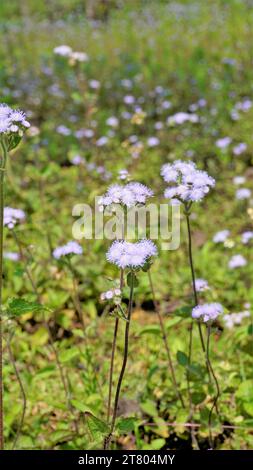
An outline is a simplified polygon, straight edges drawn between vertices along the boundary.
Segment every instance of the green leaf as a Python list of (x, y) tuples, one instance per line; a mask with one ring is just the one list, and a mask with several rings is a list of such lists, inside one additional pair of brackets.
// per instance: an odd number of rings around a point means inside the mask
[(70, 361), (74, 359), (80, 355), (80, 352), (77, 347), (73, 347), (64, 351), (61, 351), (59, 355), (61, 363), (62, 362), (66, 362)]
[(183, 352), (181, 351), (177, 351), (177, 360), (179, 364), (185, 367), (189, 362), (188, 356)]
[(145, 327), (139, 331), (139, 335), (142, 336), (140, 335), (150, 334), (157, 335), (157, 336), (161, 334), (161, 331), (159, 326), (157, 325), (151, 325), (146, 327)]
[(162, 438), (157, 438), (159, 439), (153, 439), (150, 444), (144, 444), (142, 448), (144, 450), (158, 450), (162, 448), (162, 447), (166, 445), (166, 440)]
[(77, 400), (73, 399), (72, 401), (71, 399), (71, 405), (78, 410), (85, 413), (86, 411), (87, 413), (87, 406), (83, 403)]
[(204, 392), (196, 392), (192, 394), (192, 401), (194, 405), (197, 405), (201, 403), (205, 400), (206, 396)]
[(253, 324), (250, 324), (248, 328), (248, 333), (249, 335), (253, 335)]
[(84, 414), (85, 420), (89, 429), (91, 435), (94, 440), (101, 438), (106, 435), (109, 431), (109, 426), (103, 421), (94, 416), (93, 414), (87, 411)]
[(249, 402), (253, 401), (253, 379), (250, 379), (245, 381), (240, 384), (237, 391), (236, 392), (236, 396), (244, 402)]
[(248, 403), (249, 402), (243, 404), (244, 411), (245, 410), (247, 413), (248, 414), (251, 416), (253, 416), (253, 404), (252, 402)]
[(158, 415), (158, 412), (156, 408), (155, 403), (150, 400), (148, 400), (140, 405), (141, 408), (143, 412), (150, 416), (154, 417)]
[(33, 380), (35, 380), (48, 377), (54, 374), (55, 370), (56, 370), (56, 366), (53, 364), (50, 365), (45, 367), (39, 370), (33, 378)]
[(128, 433), (134, 430), (135, 428), (136, 420), (137, 422), (136, 418), (130, 417), (126, 418), (122, 418), (118, 420), (117, 427), (118, 430), (123, 433)]
[(191, 316), (192, 308), (187, 306), (185, 306), (175, 310), (174, 315), (179, 316), (185, 318), (191, 318)]
[(31, 312), (33, 313), (46, 310), (50, 310), (48, 308), (36, 302), (32, 302), (25, 300), (27, 299), (19, 298), (12, 298), (8, 303), (7, 308), (7, 312), (8, 314), (18, 316)]
[(203, 377), (204, 379), (206, 373), (206, 369), (202, 366), (198, 364), (188, 364), (186, 367), (187, 370), (189, 375), (189, 380), (194, 382), (195, 381), (203, 380)]
[(168, 329), (177, 324), (181, 322), (182, 319), (180, 318), (173, 318), (169, 319), (168, 321), (166, 321), (165, 325), (166, 329)]

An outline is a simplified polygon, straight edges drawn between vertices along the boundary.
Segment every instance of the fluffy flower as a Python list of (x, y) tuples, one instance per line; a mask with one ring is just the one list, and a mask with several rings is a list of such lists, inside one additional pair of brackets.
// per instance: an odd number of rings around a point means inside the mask
[(216, 141), (216, 146), (222, 150), (227, 148), (231, 142), (233, 140), (229, 137), (223, 137), (225, 138), (221, 138)]
[(197, 292), (202, 292), (209, 289), (209, 286), (207, 281), (203, 279), (196, 279), (195, 282), (195, 287)]
[(233, 179), (233, 183), (236, 185), (240, 185), (245, 183), (246, 179), (244, 176), (235, 176)]
[(59, 259), (64, 256), (71, 254), (82, 254), (83, 252), (82, 247), (75, 241), (69, 241), (68, 243), (62, 246), (57, 247), (53, 252), (53, 256), (55, 259)]
[(251, 190), (247, 188), (241, 188), (236, 191), (236, 199), (238, 200), (242, 200), (247, 199), (251, 197)]
[(166, 189), (164, 194), (165, 198), (171, 199), (176, 198), (181, 201), (201, 201), (203, 198), (215, 184), (215, 180), (204, 171), (198, 170), (193, 162), (185, 162), (178, 160), (171, 164), (169, 162), (161, 167), (161, 174), (165, 182), (170, 183), (176, 183)]
[(239, 255), (235, 255), (229, 260), (228, 267), (231, 269), (242, 267), (246, 266), (247, 264), (247, 260), (242, 255), (238, 254)]
[(54, 53), (57, 55), (64, 57), (69, 57), (72, 53), (72, 48), (66, 45), (61, 45), (54, 48)]
[(111, 206), (113, 204), (121, 204), (129, 208), (137, 204), (145, 204), (147, 198), (153, 196), (153, 192), (149, 188), (142, 184), (137, 182), (130, 182), (124, 186), (117, 184), (111, 185), (105, 195), (100, 198), (99, 205), (102, 209), (107, 206)]
[(248, 244), (248, 243), (252, 238), (253, 240), (253, 231), (244, 231), (246, 232), (242, 233), (241, 240), (243, 244)]
[(120, 297), (121, 295), (121, 289), (117, 288), (115, 288), (102, 293), (100, 297), (102, 301), (107, 300), (116, 299)]
[(226, 327), (229, 329), (231, 329), (236, 325), (242, 324), (241, 323), (244, 318), (250, 317), (250, 312), (247, 310), (241, 312), (229, 314), (224, 315), (223, 319)]
[(120, 268), (124, 268), (128, 267), (135, 268), (142, 267), (150, 257), (157, 255), (157, 249), (154, 243), (150, 240), (142, 240), (135, 243), (128, 242), (124, 241), (114, 241), (107, 253), (107, 260), (116, 265)]
[(223, 308), (221, 304), (217, 303), (205, 303), (207, 304), (199, 305), (193, 308), (192, 313), (192, 318), (198, 319), (202, 319), (205, 322), (212, 321), (216, 319), (219, 315), (223, 313)]
[(4, 215), (3, 222), (4, 226), (6, 226), (11, 229), (19, 222), (23, 221), (25, 218), (25, 212), (22, 210), (9, 207), (5, 207), (4, 210)]
[(173, 115), (168, 118), (167, 123), (170, 125), (178, 124), (179, 125), (183, 124), (186, 122), (190, 122), (195, 123), (199, 121), (199, 119), (198, 115), (194, 114), (187, 113), (183, 112), (179, 112)]
[(237, 144), (237, 145), (233, 147), (233, 154), (237, 156), (246, 151), (247, 149), (247, 144), (243, 143), (241, 143)]
[(4, 252), (3, 255), (4, 259), (7, 259), (13, 261), (17, 261), (21, 258), (20, 257), (19, 253), (15, 252)]
[(0, 104), (0, 134), (11, 134), (20, 132), (22, 136), (23, 131), (30, 127), (30, 123), (26, 120), (26, 115), (23, 111), (19, 110), (14, 110), (7, 105), (3, 103), (4, 104)]
[(213, 240), (214, 243), (224, 243), (226, 241), (230, 234), (230, 231), (225, 229), (226, 230), (219, 231), (214, 235)]

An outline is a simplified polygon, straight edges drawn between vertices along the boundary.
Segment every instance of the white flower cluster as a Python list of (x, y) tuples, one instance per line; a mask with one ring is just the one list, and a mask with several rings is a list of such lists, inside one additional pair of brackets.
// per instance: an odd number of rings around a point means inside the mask
[(250, 312), (247, 310), (241, 312), (229, 314), (224, 315), (223, 319), (226, 327), (229, 329), (231, 329), (236, 325), (240, 325), (243, 319), (249, 317), (250, 317)]
[(117, 288), (115, 288), (102, 293), (100, 297), (102, 301), (109, 300), (117, 299), (121, 297), (121, 289)]
[(83, 252), (83, 250), (81, 246), (75, 241), (69, 241), (68, 243), (62, 246), (57, 247), (53, 252), (53, 256), (55, 259), (59, 259), (64, 256), (72, 254), (82, 254)]
[(5, 207), (4, 210), (3, 223), (5, 227), (6, 225), (9, 229), (13, 229), (15, 225), (19, 222), (23, 221), (25, 218), (25, 212), (22, 210), (9, 207)]
[(201, 319), (205, 322), (210, 322), (216, 319), (219, 315), (223, 313), (223, 308), (221, 304), (217, 303), (205, 303), (205, 304), (194, 307), (192, 311), (192, 318), (197, 319)]
[(164, 193), (165, 198), (172, 199), (177, 199), (184, 202), (201, 201), (211, 188), (215, 186), (215, 180), (204, 171), (198, 170), (193, 162), (185, 162), (178, 160), (171, 164), (169, 162), (161, 167), (161, 175), (166, 183), (171, 183), (171, 186), (166, 189)]
[(195, 287), (197, 292), (202, 292), (210, 289), (207, 281), (204, 279), (203, 279), (200, 278), (195, 280)]
[(142, 240), (134, 243), (123, 241), (114, 241), (107, 253), (107, 260), (114, 264), (123, 269), (127, 267), (134, 268), (143, 267), (150, 257), (157, 255), (157, 249), (154, 243), (150, 240)]
[(30, 127), (30, 123), (27, 121), (25, 113), (22, 111), (13, 109), (6, 104), (2, 103), (4, 104), (0, 104), (0, 134), (18, 134), (22, 136), (24, 131), (25, 130)]
[(238, 254), (233, 256), (232, 256), (230, 260), (229, 259), (228, 267), (231, 269), (233, 269), (246, 266), (247, 265), (247, 261), (243, 255)]
[(196, 123), (199, 122), (199, 118), (197, 114), (192, 113), (192, 114), (184, 112), (179, 112), (169, 117), (167, 121), (168, 125), (176, 125), (174, 124), (180, 125), (185, 123), (186, 122)]
[(214, 243), (224, 243), (226, 241), (230, 234), (230, 230), (224, 229), (226, 230), (219, 231), (214, 235), (213, 240)]
[(146, 200), (153, 195), (153, 191), (144, 185), (140, 183), (136, 182), (131, 182), (123, 186), (118, 184), (114, 184), (109, 187), (107, 191), (100, 199), (98, 203), (101, 211), (106, 207), (111, 206), (114, 204), (120, 204), (130, 208), (136, 205), (141, 204), (145, 204)]
[(69, 58), (71, 63), (81, 62), (85, 62), (89, 60), (89, 58), (87, 54), (83, 52), (81, 52), (73, 51), (72, 48), (66, 45), (61, 45), (54, 48), (54, 53), (59, 56)]

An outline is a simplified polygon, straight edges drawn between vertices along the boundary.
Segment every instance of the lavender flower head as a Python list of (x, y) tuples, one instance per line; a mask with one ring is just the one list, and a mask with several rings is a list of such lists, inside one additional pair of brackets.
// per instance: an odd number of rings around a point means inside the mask
[(216, 319), (219, 315), (223, 313), (223, 308), (221, 304), (217, 303), (205, 303), (207, 304), (199, 305), (193, 308), (192, 313), (192, 318), (196, 319), (200, 319), (204, 321), (205, 322), (210, 322)]
[(242, 255), (238, 254), (238, 255), (231, 256), (233, 257), (229, 260), (228, 267), (231, 269), (233, 269), (246, 266), (247, 264), (247, 260)]
[(150, 257), (157, 255), (157, 249), (154, 243), (150, 240), (145, 239), (134, 243), (123, 241), (114, 241), (106, 254), (107, 260), (114, 264), (120, 268), (124, 268), (129, 267), (134, 269), (135, 268), (142, 267), (148, 261)]
[(9, 136), (13, 134), (17, 134), (21, 137), (26, 129), (30, 127), (30, 123), (27, 121), (25, 113), (22, 111), (13, 109), (6, 104), (2, 103), (4, 104), (0, 104), (0, 136), (5, 135)]
[(10, 229), (14, 228), (15, 225), (19, 222), (23, 221), (25, 218), (25, 212), (22, 210), (9, 207), (5, 207), (4, 210), (4, 215), (3, 222), (4, 226), (6, 226)]
[(69, 241), (68, 243), (62, 246), (57, 247), (53, 252), (53, 256), (55, 259), (59, 259), (64, 256), (72, 254), (82, 254), (83, 252), (83, 250), (81, 246), (75, 241)]
[(241, 188), (236, 191), (236, 199), (238, 200), (242, 200), (247, 199), (251, 197), (251, 190), (247, 188)]
[(248, 244), (249, 241), (253, 239), (253, 231), (246, 231), (244, 232), (243, 232), (241, 236), (241, 240), (243, 244)]
[(120, 204), (129, 208), (139, 204), (144, 204), (148, 198), (153, 196), (153, 191), (144, 185), (140, 183), (136, 182), (131, 182), (123, 186), (118, 184), (114, 184), (110, 186), (107, 192), (101, 197), (99, 201), (99, 205), (102, 211), (106, 207), (111, 206), (114, 204)]
[(195, 287), (197, 292), (202, 292), (208, 290), (209, 288), (208, 282), (204, 279), (196, 279), (195, 282)]
[(172, 184), (165, 190), (164, 194), (165, 198), (172, 199), (177, 199), (183, 202), (201, 201), (211, 188), (215, 186), (215, 180), (204, 171), (198, 170), (193, 162), (185, 162), (178, 160), (171, 164), (169, 162), (161, 167), (161, 174), (165, 182)]
[(224, 243), (226, 241), (230, 234), (230, 231), (226, 229), (225, 230), (219, 231), (214, 235), (213, 240), (214, 243)]

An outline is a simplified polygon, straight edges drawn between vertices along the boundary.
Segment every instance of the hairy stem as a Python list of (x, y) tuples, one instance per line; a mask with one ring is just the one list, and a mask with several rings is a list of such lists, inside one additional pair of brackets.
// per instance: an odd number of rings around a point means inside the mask
[(1, 141), (1, 146), (2, 152), (1, 152), (0, 175), (0, 450), (4, 449), (3, 410), (3, 328), (2, 305), (2, 298), (3, 276), (3, 224), (4, 202), (4, 178), (7, 156), (7, 146), (3, 138)]
[(163, 318), (160, 312), (160, 309), (158, 303), (156, 299), (154, 287), (150, 270), (148, 270), (148, 275), (150, 287), (152, 293), (153, 301), (155, 306), (155, 310), (157, 314), (159, 321), (166, 352), (167, 353), (168, 363), (171, 374), (172, 380), (175, 390), (177, 396), (180, 401), (183, 408), (185, 408), (185, 405), (177, 383), (176, 378), (175, 372), (171, 356), (171, 352), (169, 347), (168, 340), (164, 323)]
[(209, 412), (208, 422), (209, 436), (209, 443), (211, 448), (213, 448), (213, 444), (214, 444), (213, 440), (211, 426), (212, 428), (212, 416), (214, 408), (216, 408), (217, 413), (219, 417), (218, 402), (220, 395), (220, 391), (219, 384), (210, 360), (210, 345), (211, 327), (212, 326), (208, 325), (207, 332), (207, 338), (206, 357), (207, 363), (214, 380), (216, 389), (216, 395), (215, 395), (213, 403)]
[(108, 451), (111, 441), (112, 435), (114, 431), (117, 414), (118, 405), (121, 388), (122, 383), (128, 358), (129, 338), (129, 333), (131, 317), (133, 304), (134, 284), (134, 272), (131, 273), (131, 278), (130, 295), (128, 308), (126, 324), (125, 329), (124, 352), (123, 361), (120, 373), (118, 380), (116, 391), (114, 404), (113, 415), (109, 433), (104, 442), (104, 449)]
[[(187, 225), (188, 239), (188, 250), (189, 262), (191, 271), (192, 281), (192, 286), (195, 306), (199, 305), (198, 304), (198, 297), (196, 288), (195, 275), (194, 265), (193, 261), (192, 246), (192, 240), (190, 224), (189, 212), (187, 211), (185, 212), (186, 216)], [(203, 352), (205, 352), (205, 345), (200, 322), (198, 322), (199, 336), (200, 336), (201, 344)]]

